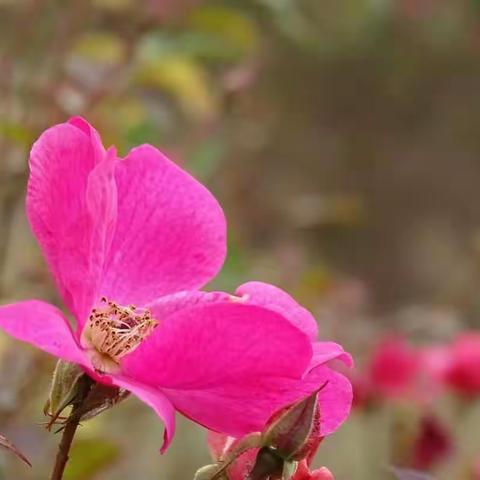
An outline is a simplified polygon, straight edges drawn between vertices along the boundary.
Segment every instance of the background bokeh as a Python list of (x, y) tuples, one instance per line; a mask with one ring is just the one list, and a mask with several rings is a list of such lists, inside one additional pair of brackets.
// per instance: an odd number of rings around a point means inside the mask
[[(272, 282), (288, 290), (317, 315), (322, 337), (336, 339), (355, 354), (359, 366), (386, 331), (397, 330), (414, 342), (445, 341), (463, 329), (480, 327), (480, 75), (480, 2), (476, 0), (31, 0), (0, 0), (0, 302), (34, 297), (59, 302), (40, 253), (23, 214), (27, 161), (30, 144), (45, 128), (80, 113), (99, 130), (106, 144), (117, 144), (121, 155), (138, 143), (151, 142), (208, 185), (223, 205), (229, 222), (229, 255), (225, 268), (212, 287), (230, 290), (249, 278)], [(153, 479), (182, 480), (192, 478), (195, 469), (209, 461), (203, 430), (182, 419), (171, 450), (164, 456), (157, 455), (163, 428), (152, 412), (132, 398), (83, 426), (78, 434), (68, 480)], [(55, 360), (0, 335), (0, 431), (11, 439), (32, 459), (32, 470), (0, 451), (0, 479), (45, 479), (60, 437), (44, 431), (42, 410)], [(391, 478), (385, 467), (400, 458), (391, 432), (398, 430), (399, 417), (415, 416), (406, 406), (383, 406), (357, 413), (319, 449), (318, 462), (330, 468), (339, 480)], [(480, 411), (474, 404), (454, 415), (461, 407), (447, 399), (437, 407), (455, 432), (458, 444), (454, 456), (435, 468), (438, 478), (471, 479), (469, 468), (480, 458)]]

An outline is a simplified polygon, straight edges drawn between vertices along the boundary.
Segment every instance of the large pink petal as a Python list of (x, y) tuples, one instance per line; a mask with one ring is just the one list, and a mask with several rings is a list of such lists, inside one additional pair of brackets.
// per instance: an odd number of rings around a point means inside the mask
[(243, 297), (246, 302), (253, 304), (260, 305), (278, 312), (284, 316), (313, 339), (317, 339), (318, 327), (314, 317), (309, 311), (300, 305), (286, 292), (275, 286), (261, 282), (249, 282), (240, 286), (236, 291), (236, 295)]
[(30, 300), (0, 307), (0, 328), (10, 335), (17, 339), (31, 344), (51, 354), (64, 360), (87, 366), (89, 363), (74, 337), (70, 326), (60, 310), (44, 301)]
[(118, 161), (116, 157), (116, 152), (114, 148), (110, 148), (107, 152), (106, 157), (93, 169), (88, 178), (86, 196), (86, 207), (88, 215), (88, 227), (90, 238), (87, 263), (88, 267), (87, 273), (91, 282), (92, 288), (88, 291), (89, 296), (85, 298), (82, 304), (84, 308), (78, 316), (78, 322), (81, 329), (93, 304), (99, 297), (98, 289), (103, 273), (105, 258), (110, 248), (116, 226), (117, 210), (117, 191), (114, 176), (115, 166)]
[[(202, 305), (222, 302), (241, 303), (245, 303), (245, 300), (221, 291), (206, 292), (196, 290), (192, 291), (185, 291), (161, 297), (153, 302), (145, 306), (154, 313), (155, 318), (161, 319), (178, 311), (187, 308), (197, 307)], [(351, 355), (344, 350), (342, 346), (334, 342), (312, 342), (313, 355), (309, 368), (309, 370), (319, 365), (335, 360), (339, 360), (349, 367), (353, 367), (353, 360)]]
[[(61, 124), (53, 127), (44, 132), (33, 146), (30, 157), (30, 174), (27, 197), (27, 213), (34, 233), (42, 248), (60, 291), (69, 309), (80, 319), (86, 316), (96, 296), (96, 289), (101, 268), (94, 264), (103, 253), (91, 254), (104, 246), (103, 234), (108, 228), (102, 225), (103, 221), (112, 223), (112, 218), (104, 217), (104, 213), (113, 209), (105, 207), (106, 203), (115, 201), (114, 195), (111, 199), (110, 191), (114, 186), (113, 172), (109, 175), (104, 167), (96, 168), (103, 160), (101, 144), (95, 131), (84, 120), (74, 119), (72, 124)], [(109, 168), (113, 170), (111, 159)]]
[(163, 389), (177, 410), (198, 423), (212, 430), (222, 432), (232, 436), (240, 436), (253, 431), (260, 431), (272, 414), (284, 407), (304, 398), (323, 385), (325, 385), (318, 395), (321, 415), (321, 435), (325, 436), (333, 432), (347, 417), (350, 411), (352, 396), (351, 385), (345, 377), (327, 367), (320, 366), (313, 370), (304, 379), (295, 379), (276, 376), (253, 376), (242, 381), (189, 389)]
[(162, 295), (200, 287), (216, 275), (223, 262), (226, 248), (225, 242), (226, 232), (225, 218), (220, 206), (207, 189), (150, 145), (145, 145), (133, 149), (125, 159), (117, 163), (116, 178), (118, 193), (118, 222), (105, 271), (102, 294), (121, 303), (145, 304)]
[(182, 309), (197, 307), (202, 305), (223, 302), (236, 302), (235, 297), (225, 292), (217, 291), (207, 292), (196, 290), (190, 290), (163, 296), (144, 306), (152, 312), (153, 312), (155, 318), (162, 319)]
[(202, 388), (207, 386), (222, 385), (226, 382), (241, 383), (245, 378), (250, 379), (259, 376), (273, 376), (298, 377), (302, 376), (309, 364), (312, 354), (312, 349), (308, 338), (288, 321), (276, 313), (261, 307), (235, 303), (222, 302), (202, 304), (196, 307), (179, 310), (163, 318), (158, 318), (160, 323), (151, 335), (145, 339), (139, 347), (130, 354), (123, 357), (121, 364), (124, 374), (139, 381), (158, 387), (185, 388)]
[(164, 437), (164, 441), (160, 451), (164, 453), (170, 444), (175, 432), (175, 411), (173, 406), (167, 397), (160, 390), (144, 385), (140, 384), (131, 379), (113, 376), (113, 383), (119, 387), (128, 390), (153, 409), (163, 422), (165, 426)]

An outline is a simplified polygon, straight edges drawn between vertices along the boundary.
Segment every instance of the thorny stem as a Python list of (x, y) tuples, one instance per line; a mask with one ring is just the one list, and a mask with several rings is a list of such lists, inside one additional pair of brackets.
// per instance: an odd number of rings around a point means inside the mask
[(54, 468), (51, 475), (50, 480), (62, 480), (65, 468), (69, 458), (69, 454), (73, 439), (83, 413), (83, 405), (91, 389), (93, 382), (86, 374), (79, 382), (79, 389), (76, 397), (72, 405), (72, 410), (67, 420), (66, 421), (56, 458)]

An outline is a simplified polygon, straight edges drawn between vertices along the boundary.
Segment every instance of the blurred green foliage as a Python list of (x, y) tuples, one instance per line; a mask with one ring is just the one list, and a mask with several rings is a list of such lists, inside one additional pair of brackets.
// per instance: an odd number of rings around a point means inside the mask
[(120, 453), (118, 448), (113, 442), (101, 437), (93, 437), (88, 439), (80, 439), (76, 441), (71, 450), (71, 459), (65, 473), (65, 480), (87, 480), (92, 478), (114, 462), (119, 457)]

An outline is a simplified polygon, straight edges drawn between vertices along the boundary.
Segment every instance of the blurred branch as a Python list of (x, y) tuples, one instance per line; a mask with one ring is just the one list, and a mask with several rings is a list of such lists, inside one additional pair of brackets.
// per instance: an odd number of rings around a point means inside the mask
[(0, 435), (0, 446), (12, 452), (13, 453), (25, 463), (31, 467), (32, 466), (30, 462), (22, 452), (13, 444), (5, 437), (2, 435)]

